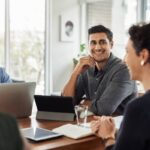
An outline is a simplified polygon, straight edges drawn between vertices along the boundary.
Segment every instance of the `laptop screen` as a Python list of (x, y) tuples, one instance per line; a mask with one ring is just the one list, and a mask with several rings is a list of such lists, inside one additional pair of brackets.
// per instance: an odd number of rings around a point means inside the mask
[(25, 128), (21, 130), (24, 136), (29, 139), (36, 141), (44, 140), (58, 137), (62, 136), (62, 134), (56, 133), (46, 129), (42, 128)]

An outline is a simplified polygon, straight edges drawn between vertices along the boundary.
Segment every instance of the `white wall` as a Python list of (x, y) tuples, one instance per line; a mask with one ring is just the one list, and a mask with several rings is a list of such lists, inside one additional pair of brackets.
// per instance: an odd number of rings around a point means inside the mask
[[(60, 91), (61, 91), (65, 84), (69, 78), (73, 69), (73, 63), (72, 58), (76, 56), (78, 52), (79, 48), (79, 39), (80, 41), (79, 34), (79, 19), (80, 21), (79, 14), (79, 9), (78, 0), (62, 0), (64, 1), (57, 0), (53, 0), (53, 12), (52, 29), (53, 35), (52, 40), (52, 68), (53, 88), (53, 92)], [(65, 12), (71, 12), (68, 14), (72, 15), (72, 19), (74, 20), (76, 24), (74, 30), (75, 30), (74, 35), (75, 33), (75, 38), (74, 42), (64, 42), (60, 41), (60, 15)]]
[(125, 29), (124, 27), (125, 21), (125, 13), (123, 0), (113, 0), (112, 13), (112, 28), (111, 28), (113, 32), (114, 36), (114, 45), (113, 50), (112, 50), (115, 55), (121, 58), (123, 58), (125, 53), (124, 42), (125, 44), (125, 38), (124, 40), (125, 36), (124, 37), (125, 33)]

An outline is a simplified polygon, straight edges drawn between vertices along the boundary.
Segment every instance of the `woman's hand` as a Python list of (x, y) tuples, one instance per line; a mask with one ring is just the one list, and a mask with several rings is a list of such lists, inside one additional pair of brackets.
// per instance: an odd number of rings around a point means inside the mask
[(94, 121), (91, 122), (91, 126), (92, 132), (103, 139), (111, 138), (115, 138), (115, 136), (116, 130), (114, 121), (112, 117), (103, 116), (101, 117), (94, 116)]
[(111, 138), (115, 139), (115, 135), (116, 131), (115, 124), (113, 118), (111, 117), (102, 116), (100, 119), (100, 124), (99, 129), (97, 135), (98, 133), (99, 137), (103, 138), (101, 139), (106, 139)]
[(100, 121), (101, 117), (95, 116), (94, 115), (94, 120), (90, 122), (92, 123), (90, 124), (92, 132), (98, 136), (99, 136), (98, 133), (100, 125)]
[(115, 136), (116, 130), (114, 121), (112, 117), (105, 117), (107, 116), (97, 117), (95, 116), (94, 118), (95, 120), (91, 122), (91, 126), (92, 132), (98, 136), (103, 140), (106, 147), (111, 145), (115, 143)]

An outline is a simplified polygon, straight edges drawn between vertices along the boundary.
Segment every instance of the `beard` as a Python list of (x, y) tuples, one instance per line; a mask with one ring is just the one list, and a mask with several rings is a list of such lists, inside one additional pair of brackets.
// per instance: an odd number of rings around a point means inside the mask
[(102, 63), (107, 62), (108, 58), (109, 60), (110, 55), (111, 54), (109, 54), (105, 52), (106, 53), (104, 53), (100, 55), (96, 55), (94, 52), (93, 55), (92, 54), (94, 61), (98, 63)]
[(100, 63), (106, 62), (109, 58), (110, 56), (110, 51), (109, 51), (105, 49), (101, 49), (97, 50), (91, 50), (91, 53), (90, 54), (92, 58), (93, 58), (95, 62)]

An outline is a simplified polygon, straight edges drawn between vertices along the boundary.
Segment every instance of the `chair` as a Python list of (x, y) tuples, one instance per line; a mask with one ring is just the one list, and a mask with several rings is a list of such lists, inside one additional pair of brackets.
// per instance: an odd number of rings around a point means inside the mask
[(12, 81), (12, 83), (22, 83), (26, 81), (23, 80), (11, 79)]

